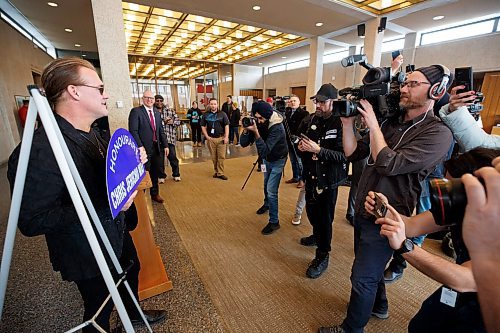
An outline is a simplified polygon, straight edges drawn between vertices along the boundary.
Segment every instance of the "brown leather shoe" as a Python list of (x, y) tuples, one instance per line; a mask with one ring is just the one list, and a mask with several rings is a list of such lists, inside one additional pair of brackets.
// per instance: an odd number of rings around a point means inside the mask
[(294, 178), (290, 179), (284, 182), (287, 184), (299, 183), (298, 182), (300, 181), (297, 179)]
[(300, 180), (297, 185), (297, 186), (295, 187), (300, 188), (304, 187), (304, 183), (305, 185), (304, 181)]
[(153, 195), (152, 194), (151, 199), (154, 201), (158, 203), (164, 203), (164, 199), (159, 195)]

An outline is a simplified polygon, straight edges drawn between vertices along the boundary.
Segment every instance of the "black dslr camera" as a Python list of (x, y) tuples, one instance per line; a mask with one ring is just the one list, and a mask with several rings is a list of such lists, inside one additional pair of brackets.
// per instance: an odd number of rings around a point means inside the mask
[(465, 212), (465, 208), (467, 204), (467, 199), (464, 186), (460, 178), (455, 178), (451, 179), (430, 179), (430, 196), (431, 206), (430, 210), (434, 218), (436, 224), (443, 226), (447, 226), (462, 223)]
[(353, 117), (359, 114), (357, 109), (359, 100), (364, 99), (369, 101), (377, 115), (377, 118), (389, 118), (399, 113), (400, 85), (405, 79), (405, 74), (401, 72), (394, 80), (391, 76), (391, 68), (374, 67), (366, 62), (366, 55), (354, 55), (346, 58), (342, 59), (341, 63), (343, 67), (351, 66), (355, 63), (359, 63), (368, 70), (362, 80), (363, 86), (343, 88), (339, 92), (341, 99), (333, 102), (333, 115), (343, 117)]
[(255, 124), (255, 118), (251, 116), (246, 116), (241, 119), (242, 126), (245, 128), (246, 128)]

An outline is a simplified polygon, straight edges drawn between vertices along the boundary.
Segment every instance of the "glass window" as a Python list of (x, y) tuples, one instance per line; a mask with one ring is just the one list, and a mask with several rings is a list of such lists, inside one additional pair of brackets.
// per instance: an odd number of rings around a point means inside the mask
[(347, 50), (343, 50), (345, 51), (341, 51), (324, 55), (323, 58), (323, 62), (324, 64), (339, 61), (343, 58), (347, 57), (349, 55), (349, 51)]
[(286, 70), (286, 64), (282, 64), (282, 65), (273, 66), (268, 68), (268, 72), (269, 74), (277, 72), (284, 71)]
[(463, 38), (465, 38), (483, 34), (492, 33), (494, 28), (495, 19), (474, 23), (442, 30), (425, 33), (421, 34), (421, 40), (420, 45), (425, 45)]
[(310, 62), (309, 59), (306, 59), (302, 60), (289, 63), (286, 66), (286, 70), (290, 70), (299, 68), (308, 67)]
[(404, 47), (404, 43), (405, 39), (404, 38), (401, 38), (397, 39), (389, 41), (385, 41), (382, 43), (381, 50), (382, 53), (392, 51), (398, 50), (402, 50)]

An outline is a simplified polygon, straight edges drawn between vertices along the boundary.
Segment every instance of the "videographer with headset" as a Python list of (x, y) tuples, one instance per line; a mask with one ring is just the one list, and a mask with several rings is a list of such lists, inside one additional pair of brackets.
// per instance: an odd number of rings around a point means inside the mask
[(380, 226), (374, 223), (375, 218), (364, 210), (365, 197), (369, 191), (383, 192), (396, 209), (406, 215), (411, 215), (415, 207), (420, 194), (420, 182), (432, 172), (437, 164), (444, 160), (451, 144), (452, 136), (450, 130), (433, 115), (434, 102), (444, 95), (450, 81), (450, 72), (446, 67), (439, 65), (420, 68), (410, 73), (400, 87), (400, 114), (387, 119), (379, 125), (377, 117), (370, 103), (362, 99), (358, 108), (370, 133), (357, 142), (353, 129), (354, 117), (342, 117), (344, 152), (350, 162), (369, 156), (368, 162), (359, 181), (354, 216), (354, 245), (355, 257), (352, 268), (351, 277), (352, 289), (346, 318), (340, 326), (324, 327), (319, 328), (319, 333), (362, 333), (371, 315), (383, 319), (388, 318), (388, 306), (383, 275), (385, 267), (394, 252), (386, 240), (380, 237)]
[(252, 113), (255, 118), (243, 118), (242, 123), (244, 130), (240, 138), (240, 143), (243, 148), (255, 142), (259, 155), (264, 160), (261, 169), (264, 174), (264, 205), (256, 212), (260, 215), (269, 209), (269, 223), (261, 230), (262, 234), (267, 235), (272, 233), (280, 228), (278, 212), (278, 191), (281, 178), (288, 154), (288, 150), (283, 122), (283, 117), (279, 113), (274, 111), (272, 106), (263, 100), (252, 104)]
[[(388, 211), (385, 217), (378, 218), (375, 223), (381, 226), (380, 234), (388, 239), (390, 246), (421, 272), (443, 285), (426, 300), (418, 312), (409, 323), (408, 333), (427, 332), (425, 333), (486, 332), (482, 318), (478, 300), (476, 283), (472, 270), (472, 262), (462, 236), (462, 222), (465, 210), (465, 202), (458, 202), (459, 198), (465, 199), (465, 195), (460, 196), (457, 192), (465, 194), (462, 186), (451, 187), (450, 182), (434, 181), (434, 190), (431, 210), (411, 217), (402, 216), (387, 202), (387, 198), (381, 193), (369, 192), (365, 203), (365, 208), (369, 213), (374, 214), (376, 203), (375, 194), (387, 205)], [(472, 173), (482, 167), (490, 166), (493, 159), (500, 155), (500, 150), (481, 148), (477, 148), (444, 163), (448, 179), (460, 177), (468, 173)], [(409, 238), (450, 228), (455, 250), (457, 254), (456, 263), (452, 263), (442, 257), (432, 254), (417, 246)]]
[(305, 275), (310, 278), (317, 278), (328, 268), (329, 254), (331, 250), (332, 228), (338, 192), (338, 186), (344, 183), (347, 178), (347, 161), (343, 152), (342, 143), (342, 124), (340, 118), (332, 116), (332, 103), (337, 97), (337, 89), (331, 84), (324, 84), (312, 98), (316, 107), (316, 112), (309, 122), (305, 131), (298, 144), (298, 148), (301, 153), (304, 169), (306, 209), (308, 218), (313, 228), (313, 234), (300, 240), (301, 244), (305, 246), (317, 246), (315, 257), (309, 265)]
[[(494, 168), (488, 167), (481, 168), (472, 175), (467, 173), (462, 178), (468, 200), (463, 221), (463, 237), (473, 262), (472, 270), (476, 281), (478, 294), (482, 313), (488, 332), (500, 332), (500, 290), (500, 258), (498, 254), (500, 250), (500, 206), (497, 201), (500, 196), (500, 156), (492, 160)], [(483, 180), (483, 185), (476, 176)]]

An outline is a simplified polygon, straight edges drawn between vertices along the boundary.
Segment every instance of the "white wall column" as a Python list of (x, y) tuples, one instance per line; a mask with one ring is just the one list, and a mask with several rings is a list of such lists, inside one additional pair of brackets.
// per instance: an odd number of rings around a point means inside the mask
[(323, 67), (324, 41), (323, 37), (313, 37), (309, 39), (310, 43), (310, 64), (308, 70), (307, 80), (306, 95), (306, 101), (303, 102), (307, 106), (307, 110), (310, 112), (315, 109), (313, 104), (309, 97), (314, 96), (319, 89), (322, 84)]
[(109, 96), (107, 104), (109, 112), (109, 121), (111, 132), (120, 127), (128, 128), (128, 116), (132, 106), (132, 90), (130, 81), (128, 60), (122, 10), (122, 4), (121, 0), (91, 0), (99, 56), (101, 68), (102, 79), (105, 85), (106, 92)]

